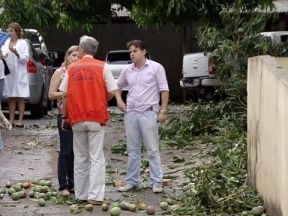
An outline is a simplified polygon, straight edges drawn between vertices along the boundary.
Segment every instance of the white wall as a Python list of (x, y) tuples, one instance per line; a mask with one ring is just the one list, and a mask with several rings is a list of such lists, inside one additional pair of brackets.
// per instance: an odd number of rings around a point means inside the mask
[(277, 216), (279, 215), (288, 216), (288, 69), (288, 58), (274, 58), (270, 56), (249, 57), (248, 64), (248, 83), (247, 87), (248, 95), (248, 143), (247, 147), (248, 157), (248, 175), (249, 183), (256, 188), (263, 199), (269, 215)]

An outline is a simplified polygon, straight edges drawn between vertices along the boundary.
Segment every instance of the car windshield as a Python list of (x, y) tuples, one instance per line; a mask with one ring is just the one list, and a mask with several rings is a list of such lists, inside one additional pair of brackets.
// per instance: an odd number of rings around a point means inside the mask
[(110, 62), (119, 62), (123, 61), (128, 62), (126, 61), (131, 59), (129, 53), (130, 52), (120, 52), (122, 53), (118, 52), (118, 53), (116, 52), (114, 53), (109, 53), (107, 61)]
[(24, 34), (25, 38), (29, 39), (33, 44), (36, 43), (40, 44), (39, 38), (38, 38), (37, 34), (36, 34), (29, 32), (25, 32)]

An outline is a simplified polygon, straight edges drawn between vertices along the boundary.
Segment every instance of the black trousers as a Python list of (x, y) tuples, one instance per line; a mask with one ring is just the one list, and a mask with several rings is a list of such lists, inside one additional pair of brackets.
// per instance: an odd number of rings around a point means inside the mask
[(58, 115), (57, 120), (57, 125), (59, 134), (60, 142), (60, 150), (58, 160), (58, 174), (59, 190), (70, 189), (74, 188), (74, 173), (73, 168), (74, 170), (74, 163), (73, 142), (73, 134), (72, 130), (68, 131), (62, 130), (61, 125), (62, 122), (61, 115)]

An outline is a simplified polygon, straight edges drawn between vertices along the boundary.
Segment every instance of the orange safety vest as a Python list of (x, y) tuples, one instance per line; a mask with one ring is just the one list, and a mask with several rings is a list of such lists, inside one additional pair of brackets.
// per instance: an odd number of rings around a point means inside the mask
[(84, 57), (73, 64), (72, 63), (68, 69), (68, 80), (67, 103), (67, 107), (68, 121), (71, 124), (84, 121), (89, 121), (98, 122), (104, 124), (108, 121), (109, 117), (107, 110), (108, 103), (107, 96), (107, 92), (103, 72), (104, 66), (104, 62), (99, 60), (93, 59), (90, 57)]

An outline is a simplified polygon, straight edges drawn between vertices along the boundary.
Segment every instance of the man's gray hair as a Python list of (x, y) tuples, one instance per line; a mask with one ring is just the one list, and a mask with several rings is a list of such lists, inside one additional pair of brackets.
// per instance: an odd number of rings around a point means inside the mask
[(79, 47), (84, 49), (84, 52), (87, 54), (93, 55), (93, 57), (96, 53), (98, 49), (99, 43), (95, 38), (85, 35), (80, 38), (80, 40)]

